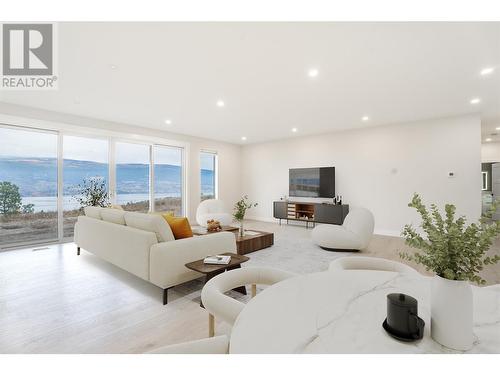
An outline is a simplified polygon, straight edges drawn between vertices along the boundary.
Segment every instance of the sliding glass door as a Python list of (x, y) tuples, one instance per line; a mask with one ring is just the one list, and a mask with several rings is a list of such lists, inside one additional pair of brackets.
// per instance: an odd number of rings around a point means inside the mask
[(24, 243), (47, 242), (58, 239), (58, 215), (57, 202), (58, 180), (57, 153), (58, 137), (56, 133), (50, 132), (0, 126), (0, 248), (19, 245)]
[(153, 152), (154, 188), (154, 211), (163, 212), (171, 212), (178, 216), (183, 214), (183, 148), (154, 145)]
[[(105, 194), (108, 194), (109, 186), (108, 180), (109, 172), (108, 153), (109, 155), (109, 144), (108, 140), (64, 135), (63, 140), (63, 192), (64, 196), (63, 205), (63, 221), (64, 225), (63, 234), (65, 238), (73, 236), (75, 223), (77, 218), (81, 213), (81, 206), (91, 205), (91, 199), (95, 197), (96, 193), (102, 185)], [(102, 203), (109, 203), (109, 198), (102, 197)], [(94, 197), (90, 191), (94, 191)]]
[(129, 211), (148, 212), (150, 208), (150, 146), (145, 144), (140, 144), (117, 142), (115, 146), (116, 180), (116, 203), (122, 206), (123, 209)]
[[(107, 205), (114, 203), (122, 206), (124, 210), (142, 212), (157, 211), (169, 211), (177, 215), (184, 214), (184, 148), (178, 147), (117, 141), (107, 138), (95, 138), (27, 128), (0, 125), (0, 249), (20, 245), (69, 240), (73, 237), (76, 220), (85, 205)], [(208, 196), (215, 195), (212, 176), (208, 178), (205, 190)], [(209, 174), (215, 171), (209, 167)]]

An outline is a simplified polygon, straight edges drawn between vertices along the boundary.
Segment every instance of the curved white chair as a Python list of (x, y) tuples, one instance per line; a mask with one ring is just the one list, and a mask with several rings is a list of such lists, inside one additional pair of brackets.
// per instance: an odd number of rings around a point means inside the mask
[(207, 199), (199, 204), (196, 214), (196, 221), (200, 226), (207, 227), (207, 221), (214, 219), (218, 221), (223, 225), (230, 225), (232, 221), (232, 216), (227, 212), (223, 201), (215, 199)]
[(330, 262), (329, 271), (350, 270), (366, 270), (389, 271), (414, 275), (421, 275), (415, 269), (405, 264), (390, 260), (375, 257), (353, 256), (345, 256)]
[(177, 344), (161, 347), (152, 351), (148, 352), (148, 354), (229, 354), (229, 338), (225, 335), (221, 336), (218, 336)]
[(214, 318), (220, 319), (232, 325), (244, 307), (245, 304), (226, 295), (224, 293), (234, 288), (251, 284), (252, 286), (252, 298), (256, 293), (256, 284), (271, 285), (297, 275), (293, 273), (273, 268), (247, 267), (239, 269), (228, 271), (214, 277), (207, 282), (203, 288), (201, 296), (202, 302), (205, 308), (209, 313), (209, 335), (211, 338), (214, 334), (215, 323)]
[(372, 213), (368, 210), (364, 208), (355, 208), (349, 212), (344, 221), (343, 225), (335, 225), (325, 224), (315, 227), (312, 231), (312, 238), (314, 242), (322, 248), (328, 250), (363, 250), (367, 248), (373, 234), (374, 228), (374, 218)]

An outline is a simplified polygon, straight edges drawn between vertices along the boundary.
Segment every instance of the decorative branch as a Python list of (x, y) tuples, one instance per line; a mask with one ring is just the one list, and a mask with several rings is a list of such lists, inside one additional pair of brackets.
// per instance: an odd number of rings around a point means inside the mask
[(235, 203), (233, 214), (233, 218), (237, 221), (239, 222), (243, 221), (247, 210), (257, 206), (259, 204), (257, 203), (252, 203), (248, 201), (248, 197), (249, 196), (245, 195), (240, 200)]
[(486, 254), (493, 242), (500, 234), (500, 222), (490, 220), (497, 207), (497, 201), (493, 204), (490, 211), (476, 223), (466, 226), (466, 219), (463, 215), (455, 219), (456, 207), (451, 204), (445, 204), (445, 217), (443, 218), (436, 205), (432, 204), (429, 212), (416, 192), (408, 206), (416, 209), (422, 218), (421, 227), (426, 237), (419, 234), (411, 224), (405, 225), (402, 232), (407, 245), (417, 250), (414, 254), (400, 253), (400, 258), (422, 264), (428, 271), (432, 271), (439, 276), (451, 280), (468, 280), (482, 285), (487, 282), (478, 275), (484, 266), (494, 264), (500, 261), (500, 255), (488, 256)]

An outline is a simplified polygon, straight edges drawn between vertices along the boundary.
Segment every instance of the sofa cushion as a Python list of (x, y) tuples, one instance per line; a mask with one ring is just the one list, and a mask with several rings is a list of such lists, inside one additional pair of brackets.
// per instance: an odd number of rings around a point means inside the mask
[(102, 220), (102, 217), (100, 213), (102, 209), (101, 207), (87, 206), (88, 207), (84, 207), (84, 212), (86, 217), (87, 216), (96, 219)]
[(171, 229), (176, 240), (186, 238), (193, 237), (193, 233), (188, 219), (185, 217), (176, 217), (171, 214), (163, 214), (163, 216), (169, 225)]
[(164, 242), (171, 241), (175, 240), (174, 236), (170, 227), (166, 221), (162, 216), (154, 214), (150, 214), (131, 212), (126, 212), (124, 215), (126, 225), (135, 228), (155, 233), (159, 242)]
[(102, 218), (102, 220), (113, 223), (123, 225), (125, 225), (125, 218), (124, 220), (125, 211), (119, 209), (109, 208), (103, 208), (100, 212), (100, 214)]

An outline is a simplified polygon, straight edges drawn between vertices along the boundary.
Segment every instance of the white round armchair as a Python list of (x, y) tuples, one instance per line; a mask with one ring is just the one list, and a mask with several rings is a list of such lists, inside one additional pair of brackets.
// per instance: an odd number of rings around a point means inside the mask
[(349, 212), (344, 221), (343, 225), (335, 225), (325, 224), (315, 227), (312, 232), (312, 238), (314, 242), (322, 248), (328, 250), (363, 250), (367, 248), (373, 234), (374, 228), (374, 218), (372, 213), (368, 210), (364, 208), (355, 208)]
[(420, 275), (417, 271), (408, 265), (398, 262), (381, 258), (360, 256), (345, 256), (330, 262), (329, 271), (354, 270), (365, 270), (388, 271), (396, 272), (406, 274)]
[(214, 219), (218, 221), (223, 225), (230, 225), (232, 221), (232, 217), (229, 213), (228, 214), (223, 201), (216, 199), (207, 199), (200, 203), (197, 209), (196, 216), (196, 220), (199, 225), (205, 227), (207, 226), (207, 221)]
[(224, 294), (226, 292), (237, 287), (248, 285), (252, 285), (252, 298), (256, 293), (256, 284), (271, 285), (294, 276), (294, 273), (272, 268), (248, 267), (225, 272), (210, 279), (203, 287), (201, 297), (203, 305), (209, 313), (209, 336), (212, 337), (215, 332), (215, 323), (214, 318), (220, 319), (232, 325), (246, 304)]

